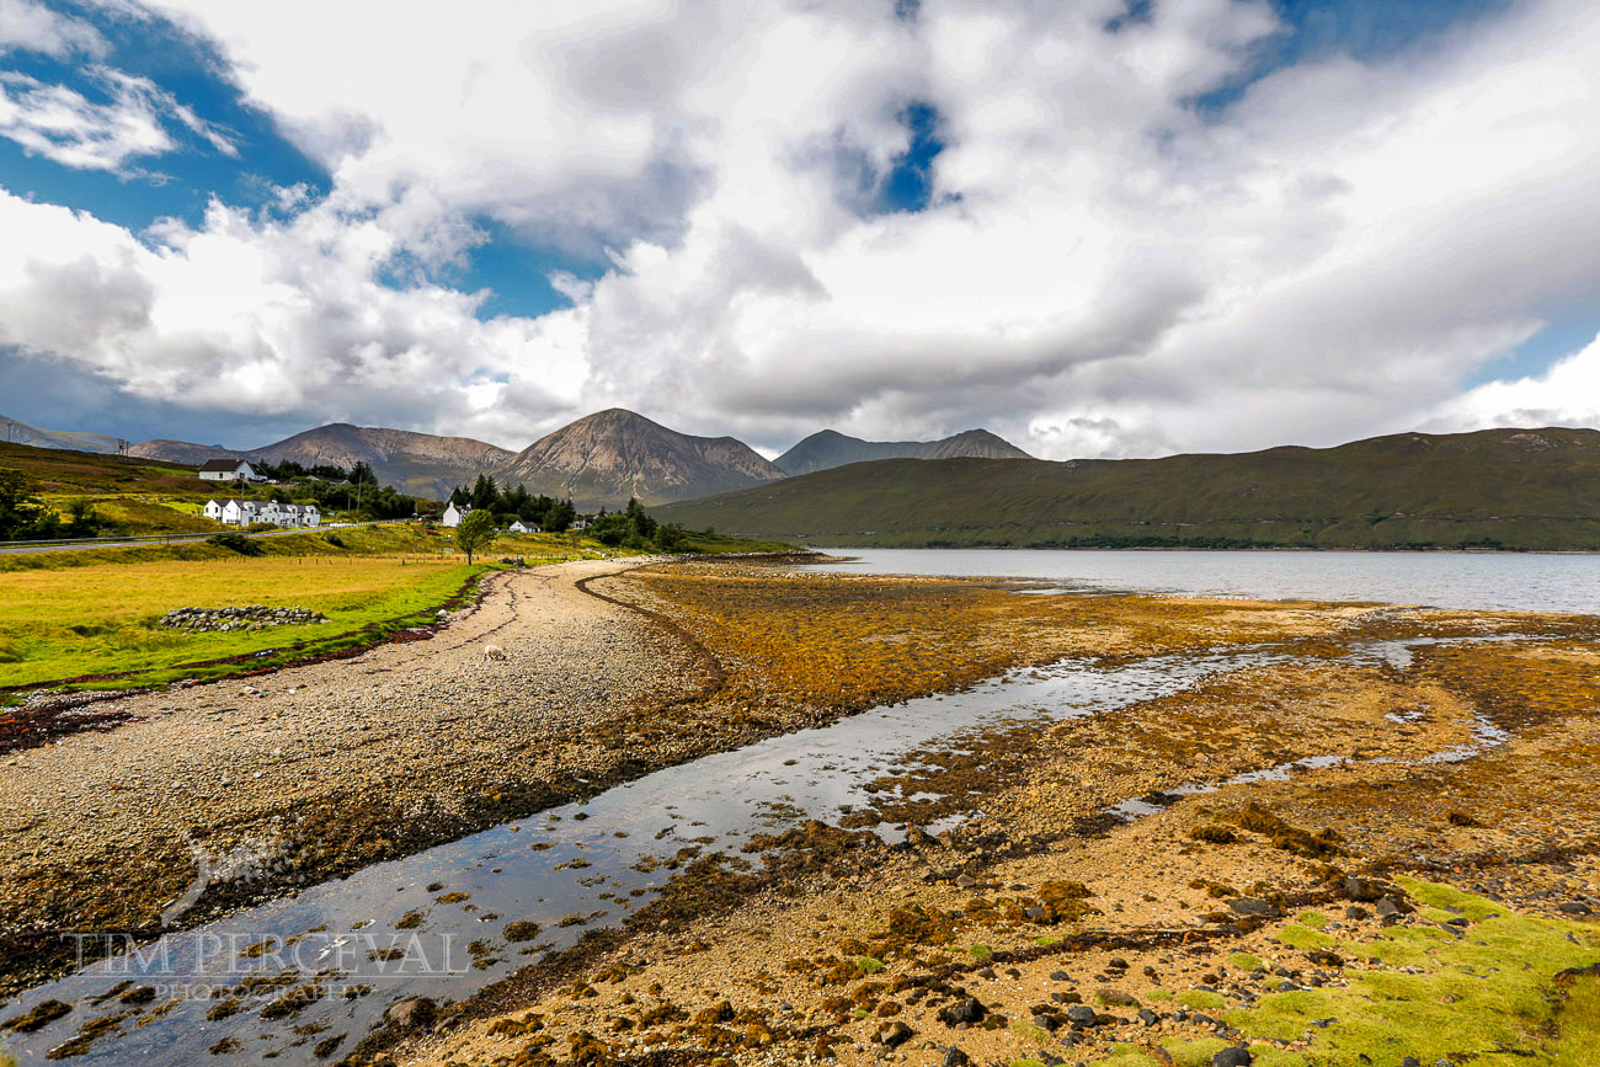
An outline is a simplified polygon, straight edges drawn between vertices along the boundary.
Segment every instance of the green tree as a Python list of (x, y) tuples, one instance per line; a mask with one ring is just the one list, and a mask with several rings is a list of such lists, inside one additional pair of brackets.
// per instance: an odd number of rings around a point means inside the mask
[(494, 516), (486, 511), (474, 511), (463, 518), (456, 528), (456, 541), (459, 548), (468, 555), (468, 563), (472, 564), (475, 553), (487, 548), (497, 536)]
[(22, 471), (0, 468), (0, 540), (13, 539), (25, 539), (31, 536), (53, 537), (53, 532), (41, 532), (49, 519), (54, 517), (36, 496), (36, 487)]

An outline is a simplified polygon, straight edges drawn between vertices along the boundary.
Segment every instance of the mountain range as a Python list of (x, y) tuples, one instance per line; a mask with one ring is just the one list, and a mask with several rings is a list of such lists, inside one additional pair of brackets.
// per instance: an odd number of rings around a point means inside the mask
[(1404, 433), (1322, 449), (1289, 446), (1235, 455), (1180, 455), (1151, 460), (997, 461), (962, 459), (861, 463), (794, 477), (775, 484), (654, 509), (660, 520), (733, 534), (829, 546), (1189, 547), (1504, 548), (1531, 550), (1600, 550), (1600, 431), (1549, 427), (1537, 430), (1499, 429), (1447, 435)]
[[(986, 430), (972, 430), (935, 442), (868, 442), (826, 430), (810, 436), (774, 464), (734, 437), (703, 438), (679, 433), (625, 409), (609, 409), (575, 421), (516, 453), (478, 440), (338, 423), (315, 428), (255, 449), (235, 449), (171, 439), (152, 439), (127, 447), (129, 456), (197, 466), (214, 458), (237, 458), (276, 463), (294, 461), (304, 466), (369, 464), (380, 481), (422, 498), (440, 499), (484, 473), (507, 485), (524, 484), (531, 493), (571, 498), (580, 510), (617, 509), (634, 496), (649, 506), (763, 485), (786, 477), (783, 460), (792, 458), (797, 469), (809, 471), (891, 455), (1023, 457), (1027, 455)], [(126, 443), (102, 434), (42, 430), (0, 416), (0, 428), (16, 443), (112, 454)]]
[(786, 475), (801, 475), (855, 463), (891, 459), (918, 459), (931, 460), (963, 457), (997, 459), (1032, 459), (1030, 455), (989, 431), (980, 428), (969, 430), (934, 442), (872, 442), (844, 435), (830, 429), (820, 431), (804, 439), (772, 462), (774, 466)]

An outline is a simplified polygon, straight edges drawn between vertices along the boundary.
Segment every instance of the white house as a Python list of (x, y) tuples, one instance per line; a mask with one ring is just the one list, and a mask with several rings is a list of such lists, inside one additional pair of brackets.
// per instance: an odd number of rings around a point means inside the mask
[(206, 517), (227, 525), (247, 525), (259, 523), (296, 527), (319, 527), (321, 520), (320, 512), (316, 505), (279, 504), (271, 501), (243, 501), (230, 499), (220, 504), (215, 500), (210, 501), (202, 510)]
[(457, 527), (465, 516), (473, 511), (472, 505), (463, 505), (459, 507), (452, 502), (447, 507), (441, 519), (441, 525), (448, 527)]
[(260, 482), (268, 480), (249, 461), (234, 459), (214, 459), (206, 461), (199, 469), (198, 475), (202, 480), (219, 481), (243, 481)]
[(512, 533), (537, 533), (542, 532), (542, 528), (536, 524), (525, 523), (519, 519), (512, 522), (508, 529)]

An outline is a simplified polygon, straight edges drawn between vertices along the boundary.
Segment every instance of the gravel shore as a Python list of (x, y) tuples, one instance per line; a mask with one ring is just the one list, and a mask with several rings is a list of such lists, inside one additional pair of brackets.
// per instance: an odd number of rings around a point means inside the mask
[(709, 739), (694, 731), (642, 753), (595, 743), (598, 734), (617, 731), (637, 712), (680, 701), (702, 689), (708, 673), (685, 644), (637, 612), (583, 592), (580, 581), (623, 573), (644, 560), (577, 562), (492, 575), (477, 606), (458, 612), (433, 639), (383, 646), (355, 658), (291, 668), (263, 677), (168, 689), (97, 704), (94, 712), (133, 716), (110, 732), (81, 732), (0, 760), (0, 944), (8, 985), (56, 965), (48, 947), (60, 930), (149, 929), (192, 904), (190, 918), (406, 852), (604, 785), (607, 780), (695, 754)]

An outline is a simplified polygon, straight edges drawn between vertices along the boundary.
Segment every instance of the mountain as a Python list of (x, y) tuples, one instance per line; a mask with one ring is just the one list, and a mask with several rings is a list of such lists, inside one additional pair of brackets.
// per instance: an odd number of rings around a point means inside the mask
[(743, 443), (731, 437), (705, 438), (681, 434), (625, 409), (611, 409), (585, 417), (540, 439), (493, 473), (502, 484), (524, 483), (530, 492), (559, 497), (571, 496), (580, 511), (624, 506), (631, 495), (647, 505), (686, 499), (759, 485), (784, 478), (783, 473)]
[(788, 475), (801, 475), (854, 463), (898, 458), (913, 459), (985, 458), (990, 459), (1032, 459), (1030, 455), (986, 429), (972, 429), (934, 442), (872, 442), (844, 435), (826, 428), (802, 440), (773, 462), (774, 466)]
[(168, 440), (151, 440), (132, 447), (131, 455), (197, 465), (210, 458), (235, 457), (259, 460), (276, 464), (289, 459), (306, 467), (326, 464), (349, 468), (359, 461), (371, 465), (381, 484), (392, 484), (405, 493), (442, 499), (454, 486), (472, 481), (481, 472), (492, 470), (507, 463), (515, 453), (470, 438), (440, 436), (386, 428), (361, 427), (340, 423), (314, 428), (257, 449), (235, 450)]
[(41, 429), (4, 416), (0, 416), (0, 438), (9, 443), (45, 448), (70, 450), (101, 454), (116, 454), (119, 449), (119, 442), (117, 438), (102, 434), (89, 432), (59, 431)]
[(835, 468), (744, 491), (652, 509), (656, 517), (692, 528), (715, 527), (719, 532), (842, 546), (1211, 547), (1436, 548), (1482, 547), (1539, 550), (1600, 550), (1600, 431), (1550, 428), (1534, 430), (1502, 429), (1447, 435), (1406, 433), (1322, 449), (1286, 447), (1235, 455), (1183, 455), (1151, 460), (890, 460)]

